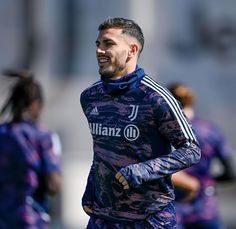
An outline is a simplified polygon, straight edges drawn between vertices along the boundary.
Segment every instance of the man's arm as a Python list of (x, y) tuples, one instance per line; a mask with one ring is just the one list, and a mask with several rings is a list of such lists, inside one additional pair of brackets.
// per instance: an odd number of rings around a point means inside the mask
[(46, 180), (47, 190), (50, 195), (55, 195), (60, 192), (61, 186), (61, 174), (58, 172), (53, 172), (46, 175)]
[(44, 166), (44, 173), (46, 185), (46, 190), (49, 195), (55, 195), (60, 192), (61, 186), (61, 170), (60, 166), (61, 150), (61, 145), (60, 140), (58, 135), (54, 133), (48, 133), (42, 136), (41, 144), (42, 150), (42, 151), (40, 155)]
[(87, 185), (86, 186), (85, 191), (82, 198), (82, 205), (84, 210), (88, 215), (92, 213), (93, 198), (94, 192), (94, 164), (91, 165), (93, 166), (91, 166), (87, 181)]
[(172, 177), (172, 182), (176, 189), (178, 189), (184, 191), (186, 195), (185, 196), (184, 201), (190, 201), (196, 197), (199, 192), (201, 186), (200, 183), (197, 178), (194, 177), (190, 175), (184, 171), (180, 171), (178, 172), (173, 174)]
[(166, 176), (170, 175), (190, 166), (196, 163), (200, 160), (200, 148), (191, 128), (186, 119), (176, 100), (172, 97), (170, 97), (172, 104), (163, 98), (159, 98), (156, 107), (154, 104), (154, 111), (155, 115), (158, 125), (158, 129), (163, 136), (167, 138), (170, 143), (175, 149), (167, 155), (164, 155), (154, 159), (148, 161), (130, 165), (123, 168), (119, 171), (118, 178), (120, 173), (123, 176), (130, 186), (137, 187), (144, 182), (155, 180), (160, 178)]

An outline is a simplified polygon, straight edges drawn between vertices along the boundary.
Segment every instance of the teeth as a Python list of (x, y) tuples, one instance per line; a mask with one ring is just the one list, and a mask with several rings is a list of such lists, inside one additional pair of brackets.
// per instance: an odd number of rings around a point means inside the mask
[(108, 59), (106, 58), (100, 58), (98, 59), (99, 63), (104, 63), (108, 61)]

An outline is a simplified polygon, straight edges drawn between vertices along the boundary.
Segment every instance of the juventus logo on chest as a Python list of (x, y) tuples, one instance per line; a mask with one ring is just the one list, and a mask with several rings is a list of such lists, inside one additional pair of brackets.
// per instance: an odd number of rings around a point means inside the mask
[(138, 105), (130, 105), (130, 106), (132, 109), (131, 113), (128, 117), (130, 120), (131, 121), (135, 120), (137, 116), (139, 107)]

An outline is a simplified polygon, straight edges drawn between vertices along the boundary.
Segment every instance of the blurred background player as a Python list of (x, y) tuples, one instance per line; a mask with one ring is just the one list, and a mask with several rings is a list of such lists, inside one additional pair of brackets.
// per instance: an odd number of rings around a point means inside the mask
[(17, 78), (15, 83), (8, 98), (5, 102), (1, 110), (0, 114), (6, 118), (0, 125), (0, 212), (0, 229), (43, 229), (48, 228), (50, 219), (47, 196), (55, 194), (59, 192), (61, 182), (59, 152), (55, 151), (55, 146), (53, 142), (54, 135), (44, 128), (38, 123), (43, 106), (43, 92), (41, 86), (28, 71), (6, 71), (3, 75)]
[[(196, 98), (192, 90), (192, 89), (181, 83), (172, 83), (168, 88), (173, 95), (182, 105), (184, 113), (192, 124), (194, 130), (201, 149), (202, 155), (200, 162), (193, 166), (175, 174), (172, 177), (173, 183), (177, 189), (176, 193), (177, 199), (177, 216), (179, 228), (192, 229), (220, 229), (224, 228), (219, 215), (219, 211), (216, 194), (215, 185), (217, 181), (234, 181), (234, 175), (231, 163), (231, 150), (221, 130), (210, 122), (195, 117), (193, 108)], [(212, 172), (212, 165), (216, 158), (219, 161), (223, 170), (220, 175), (214, 176)]]

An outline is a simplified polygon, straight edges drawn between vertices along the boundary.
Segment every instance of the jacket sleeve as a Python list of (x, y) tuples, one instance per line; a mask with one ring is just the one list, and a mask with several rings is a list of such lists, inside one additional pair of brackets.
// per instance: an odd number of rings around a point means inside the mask
[[(92, 163), (87, 180), (87, 182), (86, 186), (85, 191), (82, 198), (82, 206), (87, 206), (91, 207), (93, 205), (94, 191), (94, 163)], [(81, 93), (80, 97), (80, 101), (83, 112), (85, 113), (87, 102), (86, 98), (88, 97), (86, 95), (87, 91), (85, 90)], [(85, 115), (86, 117), (86, 114)]]
[[(41, 151), (40, 156), (44, 166), (44, 172), (45, 174), (49, 174), (55, 172), (61, 173), (61, 152), (59, 148), (61, 147), (59, 138), (57, 134), (48, 132), (43, 134), (42, 135), (40, 143), (41, 143)], [(56, 141), (57, 136), (58, 138)]]
[(87, 184), (85, 190), (85, 191), (82, 198), (82, 206), (92, 206), (93, 204), (94, 188), (94, 164), (92, 164), (87, 180)]
[(126, 179), (131, 187), (137, 187), (143, 183), (149, 181), (151, 181), (167, 176), (184, 169), (200, 161), (200, 150), (199, 145), (192, 130), (176, 100), (169, 94), (167, 99), (160, 96), (155, 102), (153, 106), (157, 127), (159, 131), (170, 143), (173, 149), (169, 154), (160, 156), (160, 157), (150, 160), (136, 164), (129, 165), (121, 169), (120, 172)]

